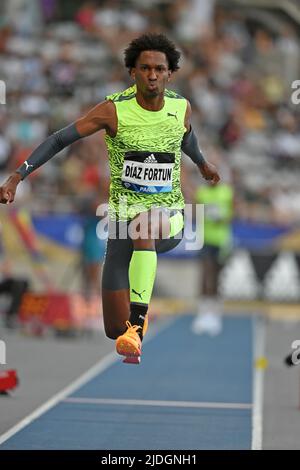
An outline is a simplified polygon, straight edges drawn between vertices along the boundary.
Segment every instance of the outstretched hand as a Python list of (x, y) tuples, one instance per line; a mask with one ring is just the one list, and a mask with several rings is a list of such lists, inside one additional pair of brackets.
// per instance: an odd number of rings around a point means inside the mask
[(18, 173), (14, 173), (16, 174), (11, 175), (7, 180), (1, 187), (0, 185), (0, 203), (5, 204), (9, 204), (13, 202), (15, 198), (15, 195), (17, 187), (21, 179), (21, 177)]
[(213, 164), (206, 162), (205, 163), (198, 167), (204, 179), (210, 182), (211, 185), (215, 185), (220, 181), (220, 177), (217, 169)]

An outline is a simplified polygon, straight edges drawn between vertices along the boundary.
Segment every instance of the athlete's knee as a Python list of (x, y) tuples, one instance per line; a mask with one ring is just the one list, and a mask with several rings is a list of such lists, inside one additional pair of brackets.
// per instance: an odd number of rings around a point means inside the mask
[(129, 233), (133, 243), (135, 249), (155, 249), (155, 240), (162, 238), (166, 238), (169, 234), (170, 228), (169, 219), (163, 211), (159, 209), (153, 209), (149, 211), (141, 213), (132, 220), (129, 227)]
[(133, 240), (133, 245), (135, 250), (155, 250), (155, 240), (151, 239), (136, 239), (138, 240)]
[(142, 240), (147, 240), (152, 238), (152, 231), (151, 216), (149, 211), (147, 212), (143, 212), (137, 215), (130, 223), (128, 229), (130, 238), (131, 238), (134, 244), (135, 241)]

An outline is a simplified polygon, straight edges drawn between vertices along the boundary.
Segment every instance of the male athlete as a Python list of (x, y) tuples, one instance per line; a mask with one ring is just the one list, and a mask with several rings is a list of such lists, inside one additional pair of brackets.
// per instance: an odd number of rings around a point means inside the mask
[(157, 252), (170, 250), (179, 243), (180, 238), (173, 238), (183, 230), (183, 214), (184, 202), (180, 185), (180, 171), (181, 149), (195, 162), (204, 178), (215, 185), (220, 179), (216, 168), (205, 160), (198, 146), (197, 139), (190, 125), (191, 107), (187, 100), (166, 88), (173, 72), (177, 71), (180, 54), (169, 40), (162, 34), (145, 34), (132, 41), (125, 51), (125, 64), (134, 82), (133, 86), (122, 92), (107, 96), (105, 101), (95, 106), (87, 115), (48, 137), (0, 188), (0, 203), (13, 203), (17, 186), (22, 180), (64, 148), (81, 138), (88, 136), (105, 128), (111, 175), (109, 206), (110, 225), (102, 281), (103, 312), (106, 335), (116, 341), (117, 352), (125, 358), (124, 363), (140, 363), (141, 343), (148, 324), (147, 313), (156, 274)]

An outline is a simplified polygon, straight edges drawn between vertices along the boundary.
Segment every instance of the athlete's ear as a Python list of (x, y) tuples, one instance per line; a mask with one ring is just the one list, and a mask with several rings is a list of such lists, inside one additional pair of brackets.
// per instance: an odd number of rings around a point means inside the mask
[(167, 81), (169, 82), (171, 78), (172, 72), (173, 71), (168, 70), (168, 76)]
[(132, 68), (130, 71), (130, 75), (133, 80), (135, 80), (135, 68)]

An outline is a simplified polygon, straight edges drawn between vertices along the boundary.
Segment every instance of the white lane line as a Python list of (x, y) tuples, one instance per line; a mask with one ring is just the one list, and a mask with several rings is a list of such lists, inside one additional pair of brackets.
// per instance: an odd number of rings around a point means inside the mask
[(55, 395), (41, 406), (2, 435), (0, 437), (0, 445), (10, 438), (15, 434), (35, 420), (50, 409), (56, 405), (67, 396), (69, 395), (79, 388), (87, 382), (92, 379), (98, 374), (102, 372), (115, 362), (118, 358), (116, 356), (115, 351), (106, 356), (99, 362), (92, 367), (85, 373), (71, 384)]
[[(123, 360), (114, 351), (103, 358), (86, 372), (68, 386), (54, 396), (10, 429), (0, 436), (0, 445), (38, 418), (81, 387), (111, 366), (113, 363)], [(145, 343), (152, 339), (170, 326), (178, 317), (175, 319), (169, 319), (161, 326), (154, 325), (145, 338)], [(130, 365), (124, 365), (124, 367), (134, 367)]]
[(103, 405), (139, 406), (162, 407), (200, 408), (203, 409), (252, 409), (252, 404), (246, 403), (231, 403), (209, 402), (200, 402), (178, 401), (145, 400), (125, 399), (94, 398), (71, 397), (63, 400), (64, 403), (80, 404)]
[(252, 425), (252, 450), (262, 450), (263, 421), (263, 405), (264, 383), (264, 367), (256, 367), (255, 363), (257, 359), (264, 358), (265, 350), (265, 320), (261, 317), (257, 317), (254, 321), (254, 330), (253, 334), (254, 348), (253, 347), (254, 355), (254, 361), (253, 368), (254, 366), (253, 389), (253, 402)]

